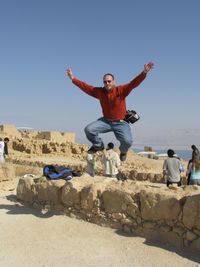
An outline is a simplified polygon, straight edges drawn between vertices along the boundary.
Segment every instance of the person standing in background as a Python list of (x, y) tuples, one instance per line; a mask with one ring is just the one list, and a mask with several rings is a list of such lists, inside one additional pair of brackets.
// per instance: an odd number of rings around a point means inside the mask
[(87, 154), (87, 159), (86, 157), (87, 161), (87, 172), (90, 176), (94, 177), (96, 174), (96, 156), (93, 152), (89, 151)]
[(199, 185), (200, 187), (200, 157), (196, 157), (189, 165), (187, 173), (189, 174), (187, 175), (190, 175), (189, 183), (187, 184), (192, 185)]
[(192, 152), (192, 159), (193, 161), (196, 157), (200, 157), (200, 152), (198, 148), (194, 145), (191, 146)]
[(4, 157), (4, 147), (5, 145), (3, 140), (2, 139), (1, 137), (0, 139), (0, 164), (1, 164), (5, 162)]
[(167, 188), (169, 185), (176, 184), (179, 186), (181, 186), (181, 179), (180, 175), (182, 168), (180, 160), (178, 158), (174, 157), (175, 153), (172, 149), (167, 150), (168, 158), (164, 160), (163, 167), (163, 178), (167, 177), (167, 182), (166, 180)]
[(192, 152), (192, 157), (188, 162), (186, 174), (187, 180), (187, 185), (190, 185), (190, 181), (191, 173), (192, 167), (191, 169), (192, 164), (195, 159), (196, 158), (200, 158), (200, 152), (198, 148), (194, 145), (191, 146)]
[(103, 156), (103, 161), (105, 177), (106, 176), (115, 178), (118, 173), (118, 168), (120, 165), (121, 164), (119, 156), (113, 149), (114, 149), (114, 144), (112, 143), (108, 143), (106, 151)]
[(8, 147), (9, 138), (7, 137), (5, 137), (4, 140), (4, 158), (7, 158), (9, 156)]

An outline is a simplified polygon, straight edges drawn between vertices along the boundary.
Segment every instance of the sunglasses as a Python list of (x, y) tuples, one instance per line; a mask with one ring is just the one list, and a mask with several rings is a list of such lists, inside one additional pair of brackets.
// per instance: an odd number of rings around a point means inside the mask
[(111, 82), (113, 81), (111, 80), (107, 80), (102, 82), (104, 82), (104, 84), (112, 83)]

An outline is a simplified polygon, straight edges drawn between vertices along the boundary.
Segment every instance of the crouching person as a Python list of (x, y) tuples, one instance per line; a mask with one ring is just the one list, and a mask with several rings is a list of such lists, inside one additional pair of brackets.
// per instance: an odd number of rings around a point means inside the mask
[(175, 152), (171, 149), (167, 150), (168, 158), (164, 160), (163, 167), (163, 176), (164, 180), (166, 175), (167, 179), (167, 182), (166, 180), (167, 186), (174, 184), (177, 184), (177, 186), (181, 186), (181, 178), (180, 174), (182, 170), (182, 166), (180, 160), (175, 156)]
[(112, 143), (108, 143), (106, 150), (103, 156), (103, 158), (104, 172), (105, 176), (109, 177), (113, 177), (113, 178), (117, 177), (118, 173), (118, 167), (119, 167), (121, 163), (118, 153), (113, 150), (114, 148), (114, 144)]

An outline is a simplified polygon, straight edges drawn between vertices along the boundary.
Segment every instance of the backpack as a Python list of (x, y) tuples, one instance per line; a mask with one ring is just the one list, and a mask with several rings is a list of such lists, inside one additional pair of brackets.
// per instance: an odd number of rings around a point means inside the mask
[(127, 110), (126, 113), (124, 120), (125, 121), (129, 123), (133, 123), (132, 124), (139, 120), (140, 118), (140, 117), (137, 113), (136, 111), (132, 110)]
[(47, 165), (43, 167), (43, 175), (50, 180), (54, 180), (63, 179), (67, 181), (67, 180), (71, 180), (73, 176), (81, 176), (81, 173), (77, 171), (75, 171), (70, 168), (64, 166), (52, 165)]

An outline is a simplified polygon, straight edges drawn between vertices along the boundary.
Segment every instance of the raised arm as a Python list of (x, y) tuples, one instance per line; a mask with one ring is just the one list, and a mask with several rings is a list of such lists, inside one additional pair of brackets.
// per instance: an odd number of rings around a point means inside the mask
[(66, 74), (72, 81), (74, 77), (73, 74), (72, 70), (70, 68), (66, 70)]
[(66, 74), (69, 78), (70, 79), (72, 80), (72, 83), (78, 87), (84, 92), (93, 97), (98, 98), (98, 90), (95, 90), (95, 87), (84, 82), (77, 79), (73, 74), (72, 70), (70, 68), (66, 70)]
[(140, 85), (145, 78), (148, 72), (152, 69), (153, 69), (154, 65), (154, 63), (150, 62), (146, 64), (145, 63), (143, 71), (136, 77), (133, 80), (127, 84), (119, 86), (119, 90), (120, 90), (122, 95), (126, 96), (125, 97), (136, 87)]

